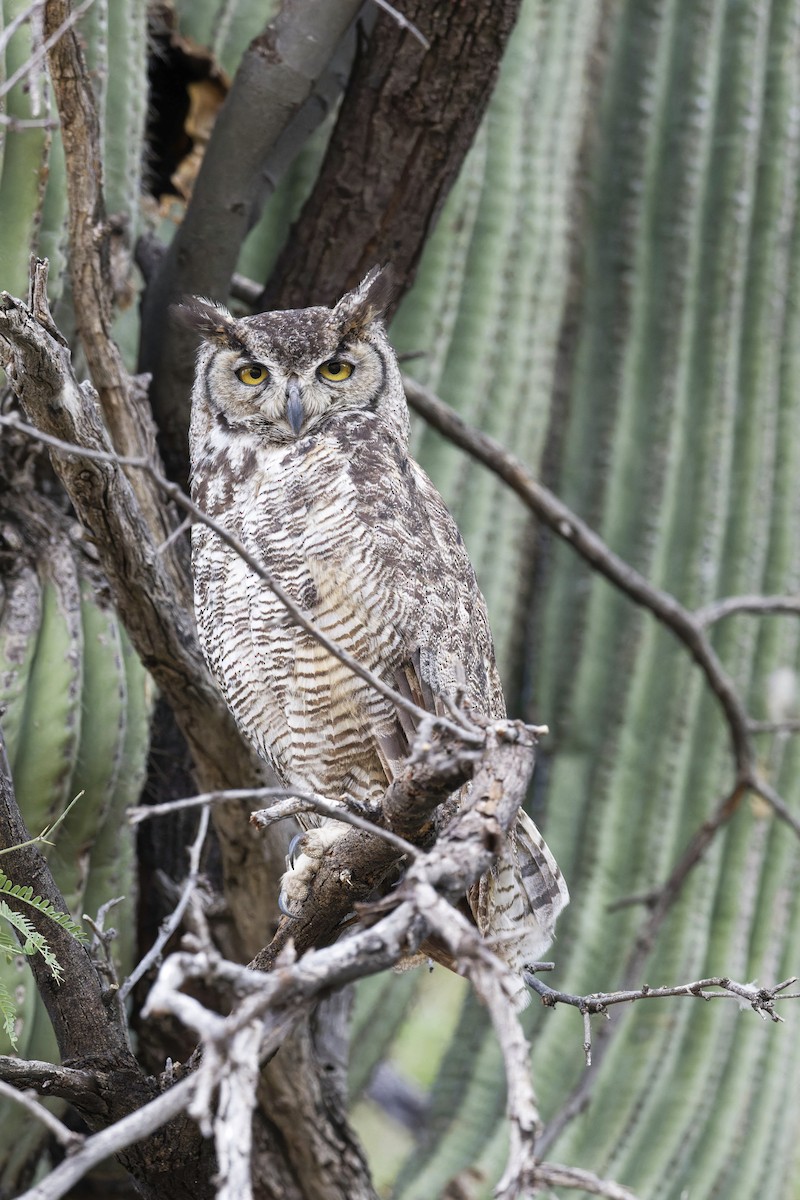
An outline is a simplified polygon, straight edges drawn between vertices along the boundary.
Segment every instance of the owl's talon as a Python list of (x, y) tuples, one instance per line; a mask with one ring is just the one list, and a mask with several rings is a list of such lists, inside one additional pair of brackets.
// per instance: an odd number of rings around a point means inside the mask
[(287, 850), (286, 860), (288, 868), (293, 868), (295, 864), (296, 852), (297, 847), (305, 835), (302, 833), (298, 833), (292, 837)]
[(281, 913), (288, 918), (295, 920), (299, 919), (298, 915), (290, 911), (287, 905), (284, 892), (281, 888), (278, 895), (278, 906)]

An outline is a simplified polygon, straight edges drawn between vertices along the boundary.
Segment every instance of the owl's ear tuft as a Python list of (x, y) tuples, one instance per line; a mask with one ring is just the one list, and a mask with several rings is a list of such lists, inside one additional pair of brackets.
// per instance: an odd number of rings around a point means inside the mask
[(374, 266), (355, 289), (345, 294), (334, 307), (334, 317), (341, 322), (344, 334), (365, 327), (384, 316), (392, 300), (395, 290), (394, 274), (390, 265)]
[(198, 333), (206, 340), (230, 347), (237, 347), (241, 344), (236, 329), (236, 320), (226, 307), (200, 297), (190, 296), (169, 308), (171, 318), (186, 328)]

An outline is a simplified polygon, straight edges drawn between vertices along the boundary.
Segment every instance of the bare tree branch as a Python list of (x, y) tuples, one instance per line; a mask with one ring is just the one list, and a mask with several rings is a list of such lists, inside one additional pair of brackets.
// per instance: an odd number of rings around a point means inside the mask
[[(509, 1084), (509, 1117), (512, 1129), (511, 1156), (499, 1195), (510, 1198), (538, 1177), (532, 1142), (538, 1119), (527, 1069), (527, 1048), (516, 1018), (507, 1019), (507, 971), (474, 930), (444, 902), (459, 901), (470, 881), (487, 870), (500, 835), (514, 821), (532, 764), (532, 732), (512, 723), (500, 723), (479, 734), (474, 726), (441, 721), (442, 732), (466, 746), (467, 760), (485, 742), (469, 802), (426, 855), (416, 854), (397, 893), (362, 916), (379, 916), (378, 923), (331, 947), (311, 951), (294, 963), (284, 950), (291, 939), (299, 950), (323, 944), (353, 906), (352, 880), (360, 871), (368, 884), (378, 862), (390, 865), (410, 848), (398, 837), (388, 849), (382, 831), (366, 820), (367, 829), (345, 835), (314, 883), (312, 914), (307, 923), (284, 922), (278, 937), (251, 965), (273, 973), (255, 989), (241, 982), (247, 973), (228, 963), (226, 978), (247, 998), (225, 1019), (179, 990), (190, 974), (187, 957), (171, 956), (159, 976), (163, 988), (153, 994), (178, 1018), (199, 1031), (210, 1053), (206, 1061), (236, 1073), (226, 1050), (241, 1033), (252, 1059), (255, 1017), (262, 1018), (261, 1054), (272, 1054), (321, 992), (389, 964), (434, 936), (444, 944), (487, 1002), (501, 1042)], [(95, 464), (104, 487), (126, 514), (120, 527), (129, 538), (134, 510), (120, 481), (120, 461), (91, 417), (91, 395), (77, 388), (63, 348), (45, 322), (49, 316), (37, 300), (36, 316), (5, 296), (0, 303), (0, 328), (5, 339), (33, 355), (44, 400), (37, 401), (51, 430), (42, 431), (17, 423), (22, 430), (54, 447), (61, 469), (69, 476), (68, 458), (79, 455), (83, 475), (92, 474), (86, 464)], [(720, 977), (678, 987), (572, 997), (533, 981), (545, 1004), (569, 1003), (580, 1009), (588, 1029), (588, 1017), (612, 1004), (689, 993), (706, 1000), (710, 986), (721, 986), (773, 1020), (779, 1020), (772, 1003), (791, 980), (771, 989), (758, 989)], [(401, 839), (406, 835), (392, 821), (429, 820), (432, 809), (453, 787), (465, 763), (448, 766), (437, 794), (434, 779), (419, 783), (431, 745), (408, 764), (408, 777), (394, 782), (382, 805), (381, 818)], [(755, 777), (755, 767), (749, 759), (737, 782), (684, 857), (674, 880), (675, 889), (748, 788), (758, 791), (798, 833), (798, 821), (771, 786)], [(194, 1102), (206, 1113), (217, 1079), (200, 1062)], [(176, 500), (179, 490), (162, 479), (150, 459), (129, 458), (126, 465), (147, 471)], [(225, 1169), (229, 1179), (241, 1181), (247, 1150), (241, 1146)], [(158, 550), (147, 538), (144, 569), (157, 579)], [(88, 447), (61, 434), (71, 428), (88, 438)], [(20, 358), (12, 362), (12, 378), (22, 390)], [(661, 920), (670, 897), (665, 893), (653, 916)], [(196, 520), (207, 520), (189, 501), (187, 509)], [(304, 801), (324, 808), (324, 798), (310, 797)], [(322, 910), (329, 927), (323, 930), (316, 918)], [(398, 906), (386, 918), (379, 915), (389, 906)], [(572, 536), (579, 523), (570, 513)], [(596, 539), (613, 564), (615, 557)]]
[(10, 1056), (0, 1056), (0, 1079), (20, 1089), (32, 1089), (42, 1096), (50, 1096), (67, 1099), (83, 1112), (92, 1110), (99, 1114), (106, 1110), (96, 1073), (93, 1069), (68, 1067), (38, 1060), (26, 1060)]
[[(720, 703), (729, 731), (736, 770), (735, 791), (748, 787), (762, 796), (784, 822), (800, 837), (800, 818), (794, 815), (775, 789), (763, 780), (752, 737), (755, 723), (750, 719), (733, 682), (712, 647), (704, 628), (710, 608), (693, 613), (669, 593), (654, 586), (606, 545), (601, 538), (548, 489), (536, 481), (527, 467), (495, 440), (472, 427), (438, 397), (406, 376), (403, 383), (410, 406), (437, 430), (501, 478), (511, 487), (533, 514), (576, 550), (589, 564), (625, 594), (656, 617), (680, 640), (703, 672), (708, 684)], [(753, 605), (751, 611), (776, 612), (796, 611), (796, 602), (788, 598), (768, 598), (763, 610)], [(750, 604), (755, 598), (732, 598), (733, 611), (738, 611), (743, 603)], [(726, 805), (721, 810), (726, 818), (734, 810)], [(689, 848), (694, 857), (693, 862), (700, 861), (695, 849)], [(704, 838), (705, 825), (696, 837)]]
[(187, 1109), (196, 1086), (196, 1079), (190, 1076), (85, 1141), (82, 1147), (67, 1157), (39, 1183), (19, 1196), (17, 1200), (59, 1200), (95, 1166), (111, 1156), (131, 1146), (157, 1131)]
[(788, 596), (745, 595), (729, 597), (712, 602), (696, 610), (694, 614), (696, 621), (705, 628), (718, 621), (734, 614), (745, 613), (760, 615), (772, 615), (777, 614), (800, 615), (800, 598)]
[(605, 1197), (609, 1200), (637, 1200), (636, 1195), (629, 1189), (615, 1182), (601, 1179), (593, 1173), (579, 1168), (546, 1162), (538, 1162), (534, 1167), (530, 1180), (530, 1186), (561, 1187), (577, 1190), (593, 1195)]
[[(62, 967), (63, 980), (57, 985), (37, 954), (30, 961), (40, 995), (47, 1009), (62, 1058), (70, 1064), (69, 1068), (40, 1064), (21, 1064), (12, 1059), (0, 1060), (3, 1081), (16, 1087), (34, 1086), (41, 1094), (65, 1096), (76, 1106), (92, 1129), (107, 1127), (98, 1137), (111, 1136), (106, 1143), (91, 1137), (68, 1163), (101, 1161), (118, 1147), (138, 1142), (181, 1109), (159, 1108), (160, 1119), (151, 1125), (138, 1114), (148, 1108), (157, 1090), (155, 1081), (143, 1073), (131, 1050), (120, 1020), (121, 1006), (105, 1004), (102, 983), (85, 947), (59, 926), (34, 910), (25, 914), (45, 934)], [(8, 869), (61, 912), (67, 909), (46, 862), (34, 845), (20, 845), (28, 836), (15, 800), (2, 738), (0, 734), (0, 845), (19, 847), (8, 852)], [(172, 1128), (164, 1134), (173, 1146), (169, 1167), (170, 1196), (180, 1196), (187, 1164), (193, 1179), (200, 1162), (204, 1160), (210, 1178), (211, 1160), (196, 1132), (186, 1142), (184, 1131)], [(165, 1164), (159, 1148), (140, 1143), (131, 1154), (130, 1164), (134, 1174), (147, 1172), (153, 1198), (164, 1196)], [(46, 1197), (63, 1195), (77, 1176), (59, 1168), (28, 1195)], [(193, 1194), (199, 1198), (210, 1193), (197, 1181)], [(114, 1141), (129, 1128), (138, 1131), (126, 1141)], [(98, 1157), (91, 1158), (97, 1145), (107, 1146)], [(5, 901), (15, 907), (12, 895)]]
[(13, 416), (0, 417), (0, 424), (14, 428), (62, 454), (118, 466), (139, 469), (149, 474), (161, 490), (189, 513), (193, 521), (205, 524), (239, 555), (275, 594), (296, 624), (307, 631), (331, 654), (383, 696), (421, 721), (430, 720), (439, 728), (458, 734), (477, 745), (482, 743), (482, 737), (462, 715), (462, 725), (456, 725), (445, 718), (431, 714), (388, 685), (378, 676), (322, 631), (304, 609), (296, 603), (272, 574), (223, 526), (194, 503), (179, 486), (166, 479), (148, 459), (121, 456), (112, 450), (94, 449), (47, 434), (34, 426), (27, 425)]
[[(0, 99), (9, 93), (20, 80), (32, 74), (34, 70), (61, 38), (89, 9), (96, 0), (84, 0), (76, 8), (69, 12), (62, 21), (15, 72), (0, 84)], [(7, 43), (9, 34), (13, 32), (39, 8), (45, 7), (45, 0), (33, 5), (13, 21), (10, 28), (6, 29), (0, 42), (0, 50)]]
[(340, 802), (334, 802), (320, 795), (292, 794), (285, 799), (277, 802), (270, 807), (251, 814), (251, 823), (257, 828), (265, 828), (277, 821), (303, 813), (313, 812), (321, 816), (339, 821), (371, 834), (376, 834), (394, 848), (400, 854), (414, 859), (418, 852), (414, 845), (374, 821), (370, 821)]
[[(52, 460), (81, 522), (92, 536), (119, 613), (141, 660), (172, 707), (193, 756), (200, 787), (208, 790), (266, 782), (266, 769), (243, 742), (229, 712), (208, 674), (196, 637), (193, 615), (179, 598), (129, 482), (114, 455), (91, 389), (81, 389), (75, 380), (68, 352), (54, 331), (46, 300), (46, 265), (35, 265), (32, 308), (4, 294), (0, 298), (0, 347), (12, 383), (25, 410), (42, 435), (87, 448), (87, 458), (54, 451)], [(258, 950), (268, 935), (270, 914), (277, 914), (275, 884), (283, 868), (284, 846), (268, 839), (257, 840), (249, 831), (246, 815), (229, 805), (215, 808), (214, 819), (223, 854), (226, 890), (246, 957)], [(153, 470), (151, 457), (129, 460)]]
[[(545, 1007), (554, 1008), (560, 1003), (575, 1007), (585, 1016), (601, 1014), (606, 1015), (609, 1007), (649, 999), (658, 999), (689, 996), (706, 1001), (733, 998), (746, 1002), (762, 1019), (779, 1023), (784, 1020), (775, 1010), (775, 1001), (782, 999), (791, 999), (795, 996), (781, 996), (798, 978), (793, 976), (771, 987), (757, 987), (753, 984), (742, 984), (723, 976), (712, 977), (685, 984), (653, 988), (645, 985), (638, 989), (628, 989), (607, 993), (597, 993), (581, 996), (554, 990), (532, 974), (527, 980), (530, 987), (540, 996)], [(584, 1042), (588, 1066), (591, 1060), (591, 1043)], [(711, 993), (710, 988), (722, 989)]]
[[(735, 783), (708, 819), (697, 829), (663, 887), (644, 899), (653, 908), (638, 936), (625, 971), (627, 981), (639, 976), (655, 938), (684, 881), (711, 844), (717, 831), (730, 819), (748, 789), (762, 796), (780, 819), (800, 835), (800, 820), (771, 785), (764, 780), (752, 738), (759, 725), (750, 719), (734, 685), (711, 646), (705, 627), (720, 617), (736, 611), (773, 612), (795, 612), (793, 598), (767, 598), (767, 605), (751, 603), (759, 598), (731, 598), (692, 613), (673, 596), (651, 584), (607, 547), (603, 541), (551, 492), (536, 481), (526, 466), (488, 436), (472, 428), (434, 394), (407, 377), (403, 378), (409, 405), (436, 429), (505, 481), (531, 511), (560, 538), (568, 542), (589, 564), (634, 601), (653, 614), (680, 640), (700, 667), (721, 706), (729, 729), (736, 770)], [(553, 1143), (565, 1126), (585, 1107), (598, 1073), (584, 1075), (558, 1115), (549, 1122), (541, 1141), (542, 1150)], [(595, 1053), (596, 1060), (608, 1050), (612, 1037), (603, 1036)], [(585, 1038), (588, 1054), (592, 1051), (587, 1017)]]
[(245, 802), (250, 805), (261, 800), (276, 798), (280, 799), (297, 793), (284, 787), (266, 787), (262, 788), (235, 788), (202, 793), (148, 806), (136, 806), (127, 810), (126, 817), (130, 824), (135, 826), (146, 820), (196, 807), (204, 807), (220, 803)]
[(0, 1095), (22, 1106), (36, 1120), (42, 1123), (53, 1136), (66, 1148), (71, 1149), (82, 1144), (85, 1139), (83, 1135), (71, 1130), (52, 1113), (40, 1103), (36, 1096), (35, 1092), (21, 1091), (0, 1079)]
[[(46, 963), (36, 954), (29, 960), (41, 996), (51, 1020), (62, 1058), (73, 1066), (126, 1066), (133, 1074), (139, 1071), (127, 1041), (127, 1032), (103, 1002), (101, 982), (85, 948), (68, 932), (36, 911), (25, 909), (26, 915), (47, 938), (62, 968), (64, 983), (55, 982)], [(31, 841), (17, 804), (2, 735), (0, 730), (0, 845), (7, 849), (3, 867), (11, 878), (23, 880), (58, 912), (67, 912), (68, 908), (40, 851)], [(18, 908), (21, 904), (9, 894), (5, 899), (11, 907)], [(75, 996), (82, 996), (81, 1004), (75, 1005)]]
[[(274, 957), (271, 974), (264, 976), (222, 961), (211, 951), (173, 954), (163, 965), (146, 1006), (146, 1013), (167, 1012), (197, 1032), (204, 1048), (198, 1067), (198, 1102), (206, 1106), (225, 1068), (225, 1057), (234, 1037), (260, 1017), (263, 1021), (262, 1056), (271, 1056), (320, 993), (389, 966), (421, 945), (424, 938), (437, 937), (470, 978), (487, 1004), (499, 1038), (508, 1076), (508, 1114), (512, 1130), (510, 1162), (501, 1194), (507, 1199), (520, 1194), (515, 1187), (533, 1169), (533, 1138), (539, 1121), (528, 1071), (528, 1048), (512, 1003), (513, 985), (508, 967), (497, 957), (475, 928), (447, 900), (457, 903), (472, 881), (485, 871), (493, 859), (501, 832), (513, 824), (531, 767), (530, 740), (504, 740), (499, 729), (489, 727), (488, 747), (466, 805), (428, 853), (415, 859), (394, 895), (384, 904), (394, 909), (374, 924), (326, 948), (311, 950), (295, 960), (293, 947)], [(241, 999), (227, 1018), (210, 1011), (184, 988), (193, 979), (224, 981)]]

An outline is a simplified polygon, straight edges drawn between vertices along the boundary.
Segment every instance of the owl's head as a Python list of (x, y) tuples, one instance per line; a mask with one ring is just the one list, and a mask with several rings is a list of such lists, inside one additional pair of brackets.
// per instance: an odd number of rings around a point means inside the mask
[(331, 418), (354, 412), (381, 412), (396, 418), (398, 403), (404, 405), (399, 369), (381, 321), (393, 293), (389, 271), (374, 267), (354, 290), (345, 294), (334, 306), (271, 312), (235, 319), (225, 307), (194, 297), (174, 309), (177, 318), (205, 339), (199, 353), (193, 401), (207, 410), (207, 416), (228, 432), (241, 431), (275, 443), (288, 443), (321, 429)]

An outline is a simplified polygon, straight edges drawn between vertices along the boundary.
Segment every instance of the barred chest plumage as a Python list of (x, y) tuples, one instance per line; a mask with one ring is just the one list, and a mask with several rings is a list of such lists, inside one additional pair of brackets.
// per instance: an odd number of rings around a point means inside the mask
[[(392, 683), (408, 648), (396, 630), (408, 627), (408, 602), (419, 597), (399, 585), (398, 573), (408, 575), (400, 556), (388, 552), (395, 535), (381, 522), (381, 511), (396, 520), (396, 506), (387, 505), (388, 494), (396, 499), (404, 454), (375, 455), (377, 417), (352, 419), (333, 431), (279, 446), (269, 445), (209, 449), (210, 470), (199, 473), (203, 482), (195, 488), (195, 500), (241, 541), (324, 632), (365, 665)], [(192, 536), (199, 632), (212, 669), (247, 737), (253, 739), (287, 784), (335, 796), (348, 792), (362, 799), (378, 798), (388, 778), (376, 741), (382, 732), (388, 737), (395, 718), (388, 704), (292, 621), (266, 584), (209, 530), (197, 525)], [(346, 426), (357, 426), (357, 437)]]

